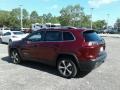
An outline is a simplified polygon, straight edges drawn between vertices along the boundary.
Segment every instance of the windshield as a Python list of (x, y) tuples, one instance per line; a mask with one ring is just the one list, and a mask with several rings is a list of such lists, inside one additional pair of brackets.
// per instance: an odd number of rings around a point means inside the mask
[(84, 37), (86, 42), (93, 41), (101, 41), (103, 39), (98, 35), (97, 34), (97, 33), (93, 31), (87, 31), (83, 33)]
[(18, 35), (25, 34), (22, 32), (13, 32), (13, 34)]

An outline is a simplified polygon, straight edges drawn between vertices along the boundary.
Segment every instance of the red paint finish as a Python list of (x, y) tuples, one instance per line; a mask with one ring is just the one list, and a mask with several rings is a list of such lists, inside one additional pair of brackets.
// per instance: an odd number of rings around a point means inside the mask
[[(57, 60), (61, 54), (67, 57), (69, 54), (69, 56), (73, 56), (76, 62), (88, 62), (97, 60), (102, 54), (101, 53), (105, 52), (105, 41), (100, 37), (93, 31), (92, 30), (76, 29), (53, 29), (51, 30), (47, 29), (45, 30), (40, 30), (35, 33), (37, 33), (44, 32), (43, 39), (40, 41), (33, 42), (28, 39), (34, 32), (24, 39), (20, 41), (12, 43), (9, 47), (9, 52), (10, 54), (11, 50), (16, 49), (18, 50), (23, 60), (33, 60), (43, 62), (47, 64), (51, 64), (52, 62), (52, 65), (56, 65)], [(56, 31), (60, 32), (60, 35), (61, 39), (57, 41), (56, 40), (50, 41), (45, 40), (46, 38), (46, 33), (49, 32), (53, 32)], [(72, 34), (74, 38), (73, 40), (64, 40), (63, 35), (64, 32), (68, 32)]]

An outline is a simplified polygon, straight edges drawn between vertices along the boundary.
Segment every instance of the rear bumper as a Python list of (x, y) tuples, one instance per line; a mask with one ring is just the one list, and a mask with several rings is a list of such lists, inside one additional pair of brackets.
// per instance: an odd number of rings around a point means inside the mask
[(100, 56), (93, 60), (88, 60), (90, 61), (86, 60), (88, 61), (83, 61), (79, 60), (79, 67), (81, 71), (90, 71), (94, 69), (95, 68), (99, 67), (105, 60), (107, 56), (107, 53), (106, 52), (102, 52), (102, 54)]

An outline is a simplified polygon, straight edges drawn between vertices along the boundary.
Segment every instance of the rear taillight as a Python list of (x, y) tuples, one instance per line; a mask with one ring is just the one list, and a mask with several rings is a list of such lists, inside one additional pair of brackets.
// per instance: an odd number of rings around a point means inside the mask
[(101, 47), (100, 50), (100, 52), (103, 52), (104, 51), (104, 47)]
[(91, 42), (87, 42), (88, 46), (91, 46), (98, 45), (98, 42), (89, 41)]

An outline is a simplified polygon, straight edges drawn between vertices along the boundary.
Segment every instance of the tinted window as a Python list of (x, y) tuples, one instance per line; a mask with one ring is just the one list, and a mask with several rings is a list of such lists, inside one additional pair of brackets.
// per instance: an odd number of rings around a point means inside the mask
[(45, 41), (61, 41), (62, 39), (62, 37), (61, 32), (57, 31), (47, 31), (46, 34)]
[(4, 35), (4, 36), (11, 35), (11, 33), (10, 32), (6, 32)]
[(43, 41), (44, 39), (44, 32), (38, 32), (34, 33), (28, 37), (28, 40), (34, 42)]
[(63, 32), (63, 40), (74, 40), (74, 38), (72, 34), (73, 33), (67, 32)]
[(86, 31), (88, 32), (84, 32), (84, 34), (83, 34), (85, 38), (86, 43), (87, 42), (92, 41), (100, 41), (102, 38), (99, 36), (98, 36), (96, 32), (92, 31)]
[(22, 32), (13, 32), (13, 34), (18, 35), (25, 34)]

